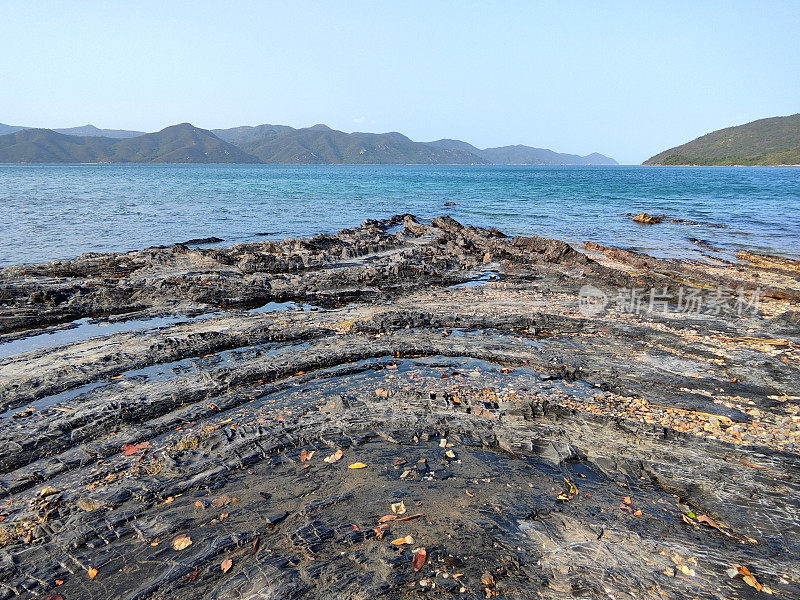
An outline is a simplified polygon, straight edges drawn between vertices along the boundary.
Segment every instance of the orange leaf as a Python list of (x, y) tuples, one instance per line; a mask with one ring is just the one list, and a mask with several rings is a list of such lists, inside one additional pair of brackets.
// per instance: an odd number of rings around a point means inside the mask
[(98, 573), (98, 570), (94, 567), (89, 567), (88, 570), (88, 575), (90, 579), (94, 579)]
[(382, 517), (381, 517), (378, 522), (383, 523), (395, 520), (398, 518), (396, 515), (386, 515)]
[(412, 535), (408, 535), (402, 538), (398, 538), (392, 541), (391, 544), (394, 545), (398, 546), (406, 544), (413, 544), (414, 541)]
[(227, 573), (227, 572), (232, 566), (232, 559), (228, 558), (227, 558), (222, 561), (221, 565), (221, 569), (223, 573)]
[(427, 557), (426, 550), (424, 547), (416, 550), (413, 557), (412, 562), (412, 567), (415, 572), (420, 570), (425, 563)]
[(403, 517), (397, 519), (398, 522), (403, 521), (408, 521), (423, 517), (424, 516), (421, 512), (416, 514)]

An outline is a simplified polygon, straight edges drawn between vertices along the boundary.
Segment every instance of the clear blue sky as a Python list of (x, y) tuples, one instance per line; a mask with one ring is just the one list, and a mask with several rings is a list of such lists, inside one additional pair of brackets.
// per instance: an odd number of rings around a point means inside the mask
[(626, 163), (638, 163), (654, 153), (715, 129), (764, 117), (800, 112), (800, 1), (644, 2), (348, 2), (237, 2), (171, 1), (81, 2), (0, 0), (3, 22), (0, 50), (0, 122), (16, 125), (63, 127), (91, 123), (101, 127), (155, 130), (183, 120), (207, 128), (266, 123), (306, 126), (321, 122), (346, 131), (400, 131), (420, 142), (452, 136), (482, 147), (520, 143), (582, 154), (598, 151)]

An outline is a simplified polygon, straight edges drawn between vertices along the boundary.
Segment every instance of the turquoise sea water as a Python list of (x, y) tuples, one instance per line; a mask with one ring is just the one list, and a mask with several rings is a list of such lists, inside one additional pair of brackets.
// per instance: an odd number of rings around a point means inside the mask
[[(445, 213), (464, 223), (496, 227), (509, 234), (533, 234), (559, 238), (578, 245), (586, 240), (645, 251), (658, 256), (727, 257), (737, 249), (773, 252), (800, 258), (800, 168), (560, 167), (490, 166), (289, 166), (267, 165), (0, 165), (0, 266), (67, 258), (89, 251), (124, 251), (212, 236), (225, 239), (224, 245), (247, 241), (322, 233), (358, 225), (364, 218), (379, 218), (409, 212), (425, 220)], [(625, 214), (644, 211), (692, 221), (698, 224), (665, 222), (654, 226), (635, 225)], [(702, 243), (721, 248), (721, 252), (709, 250)]]

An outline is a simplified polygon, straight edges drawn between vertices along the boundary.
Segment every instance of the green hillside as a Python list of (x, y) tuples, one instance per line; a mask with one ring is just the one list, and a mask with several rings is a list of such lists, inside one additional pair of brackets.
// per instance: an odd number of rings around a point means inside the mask
[(443, 139), (428, 143), (430, 145), (455, 150), (469, 152), (480, 157), (490, 164), (521, 165), (614, 165), (618, 164), (614, 159), (595, 153), (585, 156), (555, 152), (551, 150), (521, 145), (517, 145), (480, 149), (460, 140), (448, 139)]
[(596, 153), (585, 156), (559, 153), (549, 150), (520, 145), (481, 149), (462, 141), (446, 139), (428, 143), (416, 142), (397, 132), (381, 133), (346, 133), (321, 125), (300, 129), (279, 125), (246, 126), (208, 131), (185, 123), (165, 128), (159, 132), (143, 134), (135, 131), (100, 129), (90, 125), (59, 130), (19, 128), (0, 124), (0, 163), (260, 163), (283, 164), (502, 164), (557, 165), (618, 164), (614, 160)]
[(98, 136), (72, 136), (45, 129), (26, 129), (0, 137), (0, 163), (248, 163), (258, 163), (257, 159), (206, 131), (185, 123), (165, 128), (161, 131), (122, 139)]
[(743, 125), (722, 129), (705, 135), (685, 144), (665, 151), (652, 157), (642, 164), (649, 165), (762, 165), (766, 166), (789, 165), (800, 165), (800, 113), (789, 116), (762, 119)]
[(48, 129), (24, 129), (13, 133), (0, 136), (0, 163), (85, 163), (106, 162), (110, 148), (114, 145), (114, 140), (110, 138), (94, 137), (81, 137), (64, 135)]
[[(251, 132), (218, 132), (220, 136), (233, 140), (243, 150), (265, 163), (300, 164), (484, 164), (489, 162), (476, 155), (465, 151), (440, 148), (411, 140), (402, 134), (394, 132), (380, 134), (368, 133), (345, 133), (320, 124), (312, 127), (297, 129), (273, 126), (260, 126)], [(245, 137), (244, 133), (252, 134)]]

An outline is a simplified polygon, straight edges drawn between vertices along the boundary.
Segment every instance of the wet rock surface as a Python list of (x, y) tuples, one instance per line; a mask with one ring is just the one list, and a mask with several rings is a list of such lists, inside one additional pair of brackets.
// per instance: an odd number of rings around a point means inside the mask
[[(183, 245), (0, 270), (0, 526), (0, 598), (437, 598), (713, 598), (800, 597), (800, 473), (799, 273), (795, 262), (759, 255), (743, 256), (741, 264), (668, 261), (588, 243), (583, 253), (558, 240), (513, 237), (440, 218), (427, 225), (403, 215), (327, 236), (206, 249)], [(681, 311), (674, 303), (638, 312), (614, 302), (586, 307), (584, 290), (613, 299), (618, 290), (655, 290), (676, 298), (687, 285), (719, 296), (713, 310)], [(763, 293), (760, 304), (741, 311), (742, 290)]]

